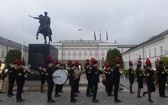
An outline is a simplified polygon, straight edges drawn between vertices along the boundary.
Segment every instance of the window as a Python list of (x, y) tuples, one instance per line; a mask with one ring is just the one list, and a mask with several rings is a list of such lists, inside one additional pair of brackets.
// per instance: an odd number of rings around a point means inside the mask
[(149, 48), (149, 57), (151, 57), (151, 50)]
[(163, 49), (161, 45), (160, 48), (160, 55), (163, 55)]
[(154, 48), (154, 55), (156, 58), (156, 48)]
[(2, 57), (6, 56), (5, 55), (5, 51), (3, 49), (2, 51)]

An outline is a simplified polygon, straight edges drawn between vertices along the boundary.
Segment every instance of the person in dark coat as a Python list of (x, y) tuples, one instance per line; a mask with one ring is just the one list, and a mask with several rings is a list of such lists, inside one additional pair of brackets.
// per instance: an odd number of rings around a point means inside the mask
[(73, 103), (76, 103), (77, 99), (76, 101), (75, 96), (76, 82), (76, 76), (74, 72), (74, 71), (77, 67), (77, 65), (71, 63), (73, 62), (69, 60), (68, 63), (69, 67), (70, 65), (70, 70), (68, 70), (68, 73), (69, 83), (71, 87), (71, 91), (70, 96), (71, 99), (69, 100)]
[(53, 74), (54, 70), (52, 69), (53, 63), (50, 55), (48, 55), (47, 58), (48, 65), (46, 71), (46, 78), (48, 86), (47, 97), (47, 102), (50, 103), (54, 103), (55, 102), (52, 98), (52, 94), (54, 83), (52, 79), (53, 79)]
[(109, 62), (104, 62), (104, 66), (107, 68), (104, 70), (104, 73), (106, 77), (106, 85), (108, 96), (114, 96), (112, 95), (113, 83), (113, 72), (109, 64), (107, 63)]
[(141, 94), (140, 96), (141, 90), (143, 87), (143, 78), (145, 77), (143, 72), (141, 70), (141, 66), (142, 62), (139, 60), (138, 59), (136, 71), (137, 79), (138, 84), (137, 95), (138, 98), (142, 98)]
[(148, 57), (146, 60), (146, 66), (147, 66), (145, 70), (146, 79), (147, 87), (147, 92), (145, 92), (144, 91), (143, 96), (146, 96), (144, 95), (148, 93), (148, 101), (152, 103), (154, 102), (151, 98), (151, 93), (155, 91), (156, 90), (154, 84), (154, 80), (153, 75), (154, 77), (154, 72), (152, 68), (151, 62), (150, 61)]
[[(57, 93), (59, 93), (60, 85), (56, 84), (55, 85), (55, 97), (59, 97), (62, 96)], [(54, 60), (55, 68), (54, 66), (54, 71), (58, 70), (59, 68), (60, 70), (60, 62), (57, 61), (59, 60)]]
[(114, 90), (114, 101), (119, 103), (123, 102), (122, 101), (118, 99), (118, 97), (119, 85), (121, 73), (120, 72), (120, 58), (118, 57), (116, 57), (115, 60), (116, 65), (114, 69), (113, 70), (113, 76)]
[(81, 72), (81, 64), (80, 66), (78, 59), (77, 61), (76, 59), (75, 64), (77, 67), (77, 69), (79, 73), (77, 74), (79, 74), (77, 78), (76, 79), (76, 88), (75, 86), (76, 90), (75, 88), (75, 93), (80, 93), (79, 88), (79, 84), (81, 75), (80, 70)]
[(133, 85), (134, 81), (134, 73), (132, 61), (129, 61), (129, 65), (130, 67), (128, 71), (129, 71), (129, 78), (130, 86), (129, 84), (130, 93), (134, 93), (132, 90)]
[(93, 87), (93, 95), (92, 102), (94, 103), (98, 103), (100, 102), (96, 99), (98, 86), (99, 80), (99, 75), (103, 73), (103, 70), (98, 70), (97, 66), (98, 67), (97, 61), (93, 58), (90, 59), (92, 60), (90, 60), (93, 66), (91, 68), (91, 76), (90, 80)]
[(92, 88), (91, 79), (91, 72), (90, 65), (87, 61), (87, 63), (85, 63), (85, 70), (87, 81), (88, 81), (86, 93), (87, 97), (91, 97), (92, 96), (91, 93), (91, 86)]
[(18, 63), (13, 61), (11, 65), (10, 64), (11, 68), (10, 66), (8, 73), (9, 73), (8, 80), (9, 80), (8, 83), (9, 81), (8, 87), (8, 91), (7, 96), (10, 97), (14, 96), (13, 91), (14, 84), (16, 79), (16, 74), (17, 70), (16, 66), (17, 64), (15, 63)]
[(46, 77), (46, 72), (45, 63), (43, 61), (40, 68), (40, 78), (41, 82), (40, 91), (42, 93), (44, 93), (43, 87), (45, 83)]
[[(59, 92), (58, 90), (59, 93), (63, 93), (62, 89), (63, 91), (63, 85), (65, 84), (61, 84), (59, 88)], [(60, 64), (60, 69), (64, 70), (65, 68), (64, 69), (64, 64)]]
[(167, 74), (166, 71), (164, 69), (163, 61), (159, 60), (161, 61), (158, 61), (159, 65), (158, 65), (156, 70), (157, 72), (158, 79), (159, 85), (159, 93), (160, 97), (167, 97), (165, 94), (165, 88), (166, 80), (166, 76), (168, 76), (168, 72)]
[(16, 96), (16, 100), (17, 102), (21, 102), (24, 101), (21, 96), (22, 94), (24, 82), (25, 77), (24, 77), (26, 70), (26, 68), (23, 68), (20, 60), (15, 60), (16, 63), (17, 61), (17, 66), (16, 79), (17, 89)]

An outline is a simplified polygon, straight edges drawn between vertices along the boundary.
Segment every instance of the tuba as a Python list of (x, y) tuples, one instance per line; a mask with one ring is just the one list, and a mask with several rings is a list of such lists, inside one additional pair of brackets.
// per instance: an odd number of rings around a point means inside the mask
[(74, 70), (75, 78), (79, 78), (82, 73), (83, 73), (81, 69), (82, 69), (80, 64), (77, 69)]
[(3, 72), (6, 66), (5, 63), (1, 63), (0, 70), (0, 74)]

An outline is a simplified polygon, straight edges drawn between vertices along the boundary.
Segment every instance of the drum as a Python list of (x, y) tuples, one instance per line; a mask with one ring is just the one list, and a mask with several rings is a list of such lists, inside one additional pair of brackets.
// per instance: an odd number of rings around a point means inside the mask
[(53, 79), (54, 83), (59, 85), (63, 84), (67, 81), (68, 77), (67, 71), (65, 70), (60, 69), (56, 70), (53, 74)]

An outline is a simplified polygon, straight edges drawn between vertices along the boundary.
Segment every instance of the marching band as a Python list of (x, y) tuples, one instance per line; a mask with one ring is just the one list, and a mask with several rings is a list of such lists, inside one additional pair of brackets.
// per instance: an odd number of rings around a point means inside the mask
[[(85, 64), (84, 65), (84, 71), (81, 70), (81, 65), (78, 60), (73, 63), (71, 60), (67, 60), (67, 64), (69, 68), (68, 70), (64, 70), (64, 65), (59, 62), (56, 60), (53, 61), (51, 55), (47, 56), (47, 62), (42, 62), (40, 68), (39, 66), (40, 72), (41, 84), (40, 88), (40, 92), (44, 94), (44, 89), (43, 89), (46, 79), (48, 88), (47, 93), (47, 102), (50, 103), (54, 103), (55, 101), (52, 97), (52, 92), (55, 84), (55, 97), (61, 97), (58, 93), (62, 92), (63, 85), (69, 78), (70, 92), (70, 102), (75, 103), (78, 101), (75, 97), (79, 96), (75, 93), (80, 93), (79, 88), (80, 76), (81, 76), (83, 72), (85, 72), (87, 81), (88, 81), (86, 91), (86, 96), (88, 97), (92, 97), (92, 102), (95, 103), (99, 103), (99, 101), (97, 98), (96, 99), (99, 80), (99, 75), (104, 74), (106, 78), (106, 88), (107, 96), (112, 96), (114, 95), (114, 102), (119, 103), (123, 102), (118, 98), (118, 97), (120, 78), (123, 72), (120, 68), (120, 58), (118, 57), (115, 58), (115, 67), (113, 68), (112, 69), (108, 62), (104, 62), (104, 68), (98, 68), (98, 63), (94, 58), (88, 59), (87, 59)], [(153, 79), (154, 73), (150, 60), (147, 57), (146, 62), (146, 67), (144, 73), (141, 68), (142, 63), (139, 59), (137, 62), (137, 66), (136, 70), (133, 69), (133, 65), (132, 61), (129, 61), (129, 65), (130, 67), (128, 71), (129, 77), (129, 91), (133, 94), (133, 86), (135, 75), (137, 79), (138, 90), (137, 88), (137, 97), (140, 98), (145, 97), (146, 94), (148, 94), (148, 101), (152, 103), (154, 102), (151, 97), (151, 93), (155, 91), (154, 78)], [(22, 96), (23, 88), (25, 81), (25, 75), (28, 71), (24, 64), (25, 63), (20, 60), (16, 59), (11, 64), (7, 71), (9, 75), (8, 78), (9, 79), (8, 84), (8, 88), (7, 95), (8, 97), (12, 97), (14, 96), (13, 91), (14, 84), (16, 79), (17, 88), (16, 95), (16, 102), (23, 102)], [(165, 94), (165, 90), (166, 78), (168, 75), (164, 69), (163, 61), (159, 60), (157, 60), (158, 63), (156, 72), (158, 77), (159, 87), (159, 96), (162, 97), (167, 97)], [(62, 78), (61, 75), (56, 75), (56, 71), (60, 70), (60, 69), (65, 71), (67, 77), (64, 81), (60, 84), (55, 83), (55, 81)], [(147, 91), (143, 93), (141, 97), (141, 90), (143, 87), (143, 81), (146, 77)], [(112, 94), (113, 90), (114, 94)], [(1, 66), (1, 61), (0, 64)], [(1, 74), (2, 76), (2, 71)], [(113, 89), (114, 86), (114, 91)]]

